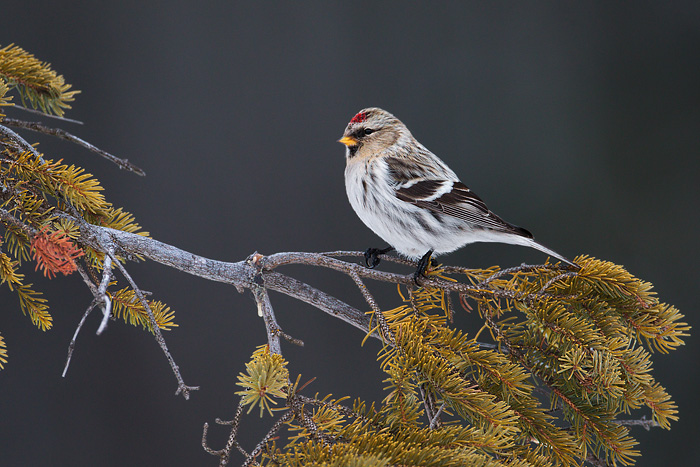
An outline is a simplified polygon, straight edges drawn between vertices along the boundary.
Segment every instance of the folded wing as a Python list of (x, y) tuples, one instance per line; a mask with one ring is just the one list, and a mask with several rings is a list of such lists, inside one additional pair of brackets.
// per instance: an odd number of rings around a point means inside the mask
[(397, 186), (396, 197), (401, 200), (431, 211), (445, 214), (466, 221), (475, 227), (532, 238), (532, 234), (527, 230), (508, 223), (490, 211), (484, 202), (464, 184), (458, 181), (444, 180), (411, 180)]

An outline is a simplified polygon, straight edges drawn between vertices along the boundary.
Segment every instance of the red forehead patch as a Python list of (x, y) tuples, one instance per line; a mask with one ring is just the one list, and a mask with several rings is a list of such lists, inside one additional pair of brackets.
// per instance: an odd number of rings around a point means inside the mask
[(361, 113), (357, 113), (351, 120), (350, 123), (358, 123), (365, 122), (367, 118), (367, 114), (363, 112), (359, 112)]

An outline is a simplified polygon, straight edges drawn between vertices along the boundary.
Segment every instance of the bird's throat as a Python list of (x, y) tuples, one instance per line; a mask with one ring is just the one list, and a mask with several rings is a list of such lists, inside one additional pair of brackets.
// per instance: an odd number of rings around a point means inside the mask
[(346, 157), (348, 159), (354, 158), (357, 154), (358, 149), (360, 145), (356, 145), (352, 146), (347, 146)]

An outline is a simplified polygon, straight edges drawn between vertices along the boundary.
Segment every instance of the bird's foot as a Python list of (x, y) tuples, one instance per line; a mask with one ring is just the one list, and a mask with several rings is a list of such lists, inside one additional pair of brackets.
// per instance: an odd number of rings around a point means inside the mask
[(379, 255), (385, 254), (395, 249), (390, 246), (383, 249), (371, 248), (367, 249), (364, 254), (366, 266), (371, 269), (375, 268), (379, 264), (381, 260), (379, 257)]
[(418, 266), (414, 274), (414, 281), (416, 285), (420, 285), (418, 281), (421, 276), (425, 278), (425, 272), (428, 266), (431, 264), (432, 260), (431, 256), (434, 250), (430, 250), (418, 261)]

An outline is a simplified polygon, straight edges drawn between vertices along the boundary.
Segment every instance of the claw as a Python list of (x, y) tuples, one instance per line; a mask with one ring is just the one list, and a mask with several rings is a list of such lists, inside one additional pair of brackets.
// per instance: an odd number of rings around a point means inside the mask
[(384, 249), (371, 248), (367, 249), (364, 254), (366, 266), (371, 269), (375, 268), (379, 264), (381, 260), (379, 257), (379, 255), (385, 254), (393, 250), (393, 247), (388, 247)]
[(417, 268), (414, 274), (414, 281), (418, 286), (418, 280), (421, 276), (425, 277), (424, 273), (429, 265), (431, 264), (432, 260), (431, 256), (434, 250), (429, 250), (420, 260)]

